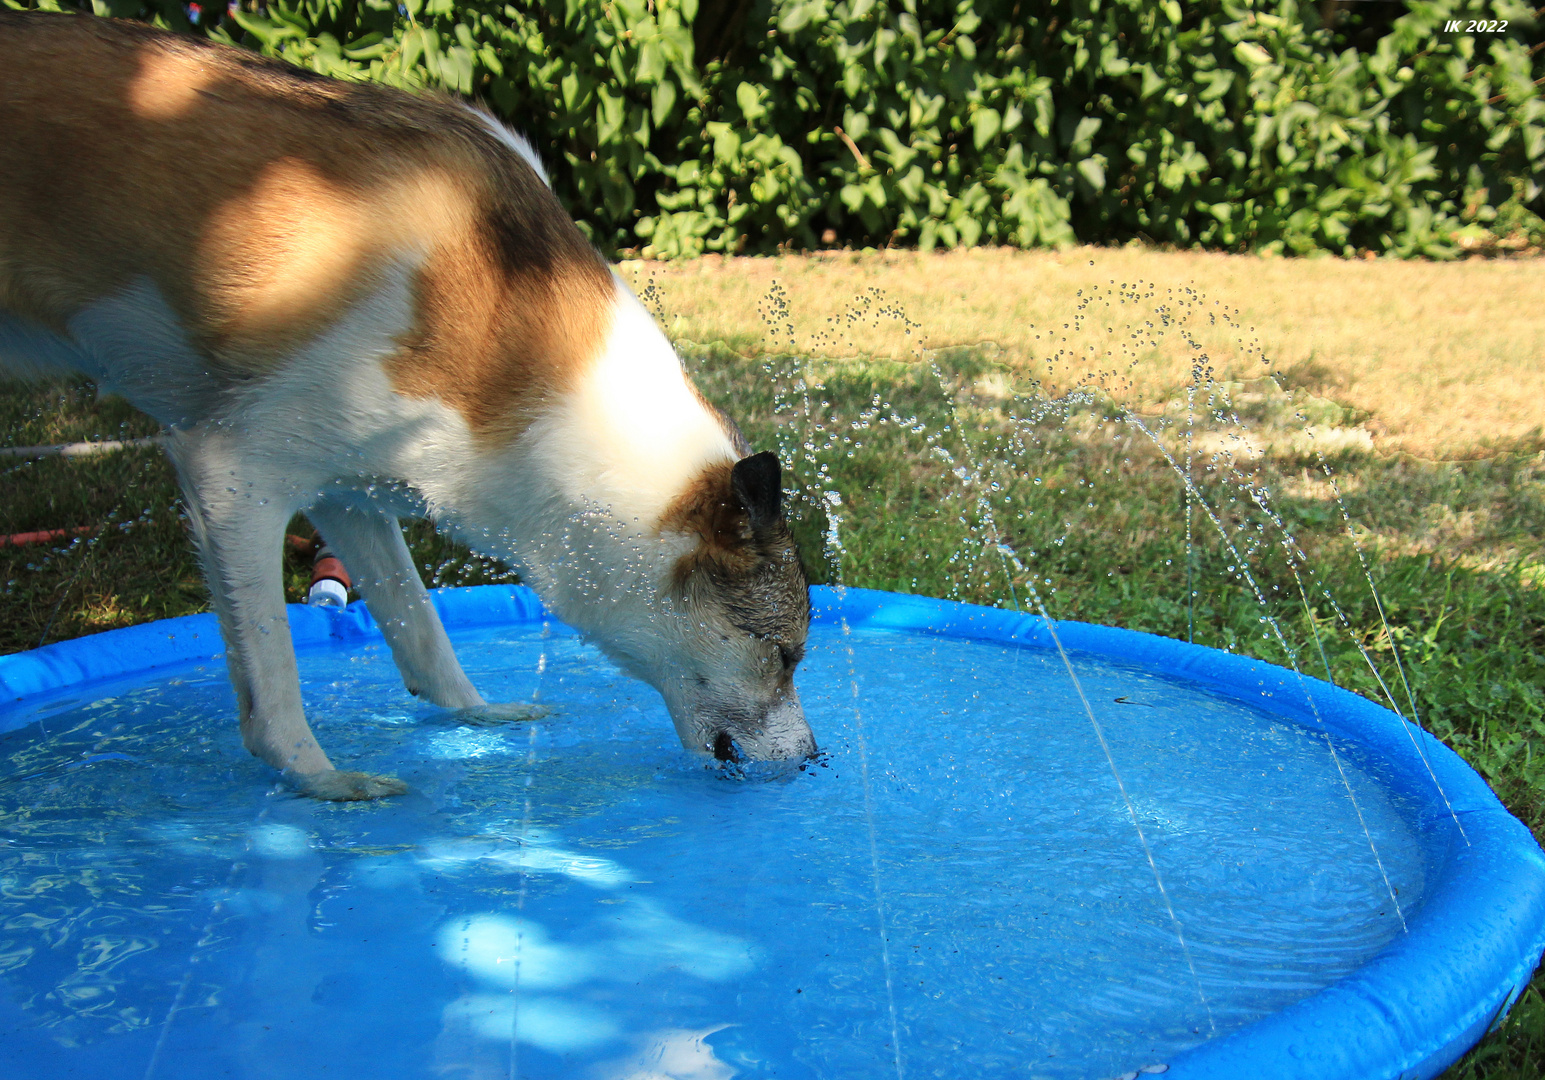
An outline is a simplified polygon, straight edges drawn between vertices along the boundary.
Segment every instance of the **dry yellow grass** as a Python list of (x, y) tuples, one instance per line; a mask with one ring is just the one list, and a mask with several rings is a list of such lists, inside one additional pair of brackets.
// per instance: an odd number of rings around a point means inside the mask
[[(620, 269), (637, 290), (652, 284), (670, 332), (697, 343), (722, 340), (743, 348), (787, 343), (790, 324), (796, 346), (816, 354), (906, 357), (927, 349), (991, 342), (1014, 368), (1062, 386), (1085, 371), (1122, 371), (1138, 404), (1155, 404), (1183, 385), (1194, 351), (1173, 331), (1158, 345), (1132, 338), (1163, 301), (1192, 328), (1193, 336), (1221, 377), (1256, 377), (1266, 372), (1366, 413), (1375, 446), (1430, 456), (1461, 456), (1534, 435), (1545, 425), (1545, 260), (1428, 262), (1263, 259), (1251, 256), (1082, 248), (1061, 252), (982, 250), (945, 253), (887, 252), (625, 264)], [(774, 317), (767, 299), (775, 284), (787, 295), (787, 307)], [(1082, 327), (1072, 319), (1082, 299), (1095, 298)]]

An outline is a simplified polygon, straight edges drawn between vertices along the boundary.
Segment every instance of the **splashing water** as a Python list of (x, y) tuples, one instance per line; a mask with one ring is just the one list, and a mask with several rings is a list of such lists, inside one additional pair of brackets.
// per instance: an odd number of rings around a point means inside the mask
[[(1271, 364), (1237, 320), (1237, 314), (1195, 292), (1111, 280), (1112, 289), (1083, 289), (1071, 321), (1045, 333), (1044, 380), (989, 361), (990, 349), (930, 351), (918, 345), (902, 363), (831, 358), (842, 327), (891, 318), (910, 334), (921, 328), (872, 289), (799, 348), (787, 297), (775, 283), (763, 309), (769, 355), (760, 365), (774, 380), (774, 414), (786, 423), (776, 433), (782, 457), (795, 465), (794, 507), (826, 525), (823, 547), (829, 580), (843, 581), (850, 551), (838, 539), (839, 508), (850, 490), (849, 519), (865, 513), (866, 477), (848, 484), (844, 467), (871, 441), (884, 442), (888, 423), (890, 463), (913, 471), (926, 462), (920, 490), (900, 525), (952, 536), (948, 557), (921, 591), (1019, 609), (1018, 593), (1025, 590), (1055, 636), (1055, 621), (1042, 596), (1059, 590), (1054, 579), (1020, 561), (1018, 544), (1040, 565), (1038, 548), (1063, 549), (1077, 529), (1056, 502), (1015, 492), (1050, 472), (1068, 495), (1068, 463), (1089, 455), (1102, 427), (1121, 453), (1121, 468), (1143, 470), (1121, 429), (1139, 432), (1161, 476), (1166, 468), (1181, 491), (1183, 508), (1185, 637), (1196, 641), (1198, 539), (1192, 530), (1196, 510), (1212, 526), (1228, 579), (1254, 601), (1263, 635), (1251, 651), (1286, 664), (1298, 675), (1305, 703), (1320, 715), (1299, 660), (1304, 629), (1329, 681), (1336, 681), (1311, 593), (1328, 603), (1342, 637), (1365, 665), (1384, 703), (1407, 721), (1408, 740), (1462, 839), (1469, 840), (1421, 745), (1414, 692), (1356, 529), (1315, 426), (1337, 409), (1267, 378), (1222, 378), (1208, 358), (1198, 325), (1234, 331), (1238, 354)], [(1273, 437), (1286, 444), (1289, 457), (1309, 458), (1328, 481), (1378, 620), (1382, 641), (1366, 642), (1307, 554), (1264, 475)], [(1324, 743), (1400, 927), (1406, 914), (1337, 748), (1321, 725)], [(1152, 394), (1153, 373), (1141, 365), (1161, 357), (1168, 337), (1190, 364), (1179, 420), (1176, 394)], [(1188, 962), (1184, 935), (1134, 810), (1131, 821)], [(886, 368), (907, 399), (905, 409), (870, 388)], [(1405, 694), (1399, 702), (1371, 651), (1384, 646)], [(915, 578), (865, 582), (912, 592), (921, 583)], [(1098, 477), (1073, 475), (1072, 488), (1094, 491)], [(1083, 709), (1103, 746), (1101, 725), (1085, 699)], [(999, 518), (1020, 524), (1012, 546)], [(915, 557), (930, 558), (930, 544), (914, 544)], [(1285, 575), (1293, 589), (1279, 600), (1280, 580)], [(1232, 651), (1246, 643), (1236, 638), (1218, 643)], [(1000, 577), (984, 553), (997, 550)], [(1108, 761), (1118, 787), (1123, 787), (1114, 759)], [(1203, 454), (1206, 483), (1194, 471)], [(1103, 324), (1104, 347), (1079, 338), (1099, 337)], [(872, 509), (878, 521), (892, 508)], [(872, 539), (888, 539), (879, 525)]]
[[(1090, 587), (1088, 562), (1113, 562), (1110, 548), (1140, 558), (1153, 551), (1132, 551), (1124, 532), (1183, 534), (1184, 637), (1196, 642), (1196, 601), (1223, 598), (1222, 639), (1201, 642), (1270, 659), (1303, 674), (1300, 656), (1307, 645), (1320, 659), (1326, 680), (1336, 681), (1323, 636), (1329, 632), (1360, 658), (1382, 703), (1407, 720), (1410, 745), (1432, 775), (1420, 742), (1416, 701), (1363, 545), (1324, 447), (1347, 433), (1344, 408), (1279, 383), (1255, 333), (1230, 309), (1190, 288), (1111, 280), (1108, 288), (1083, 288), (1068, 321), (1035, 334), (1042, 350), (1014, 365), (998, 359), (991, 346), (930, 350), (918, 343), (901, 359), (841, 358), (856, 348), (842, 334), (890, 320), (911, 336), (924, 328), (875, 289), (866, 290), (844, 313), (800, 342), (788, 296), (775, 282), (762, 306), (767, 351), (756, 363), (772, 380), (773, 439), (793, 471), (792, 515), (820, 527), (827, 579), (1017, 608), (1021, 590), (1055, 600), (1067, 583), (1080, 593), (1060, 614), (1132, 626), (1132, 606), (1140, 607), (1139, 628), (1179, 634), (1180, 622), (1152, 604), (1130, 605)], [(1301, 460), (1323, 475), (1360, 569), (1378, 626), (1372, 641), (1359, 630), (1302, 543), (1271, 475)], [(735, 361), (711, 352), (698, 354), (699, 378), (734, 386)], [(908, 558), (932, 571), (926, 576), (875, 575), (869, 566)], [(1397, 699), (1374, 652), (1385, 650), (1404, 694)], [(1209, 341), (1227, 348), (1232, 367), (1221, 374), (1209, 357)], [(1180, 522), (1162, 514), (1165, 488), (1180, 495)], [(1205, 597), (1196, 573), (1204, 560), (1217, 568)], [(1213, 532), (1211, 551), (1192, 530), (1197, 513)], [(843, 546), (837, 535), (838, 506), (856, 537)], [(1325, 627), (1314, 600), (1329, 606), (1335, 626)], [(1254, 640), (1236, 628), (1248, 619), (1259, 627)], [(1106, 578), (1130, 573), (1119, 564)], [(897, 514), (897, 495), (910, 503)]]

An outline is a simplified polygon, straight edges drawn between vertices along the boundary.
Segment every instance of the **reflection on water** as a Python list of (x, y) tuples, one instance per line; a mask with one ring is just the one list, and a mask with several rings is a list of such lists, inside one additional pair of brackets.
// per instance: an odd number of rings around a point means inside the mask
[(743, 940), (684, 922), (643, 901), (622, 909), (594, 938), (580, 942), (554, 941), (547, 928), (533, 919), (494, 914), (470, 915), (445, 924), (437, 941), (442, 960), (463, 970), (477, 988), (446, 1006), (446, 1033), (462, 1028), (475, 1038), (508, 1043), (513, 1038), (556, 1054), (591, 1049), (611, 1042), (624, 1032), (604, 1007), (582, 999), (588, 990), (564, 999), (544, 992), (590, 987), (605, 1001), (604, 983), (646, 988), (664, 973), (679, 972), (706, 982), (721, 982), (753, 968), (751, 950)]
[[(648, 1080), (892, 1075), (896, 1071), (875, 896), (883, 901), (901, 1058), (908, 1073), (1063, 1078), (1114, 1075), (1164, 1059), (1208, 1037), (1208, 1017), (1102, 754), (1059, 666), (1037, 653), (868, 630), (852, 636), (868, 747), (877, 857), (870, 859), (847, 655), (818, 628), (800, 690), (829, 758), (821, 765), (735, 781), (681, 753), (660, 702), (571, 637), (511, 631), (462, 642), (470, 673), (490, 699), (532, 701), (544, 651), (541, 698), (554, 712), (534, 722), (463, 730), (433, 708), (405, 702), (387, 653), (303, 658), (308, 706), (334, 758), (408, 779), (412, 794), (382, 805), (323, 805), (290, 796), (240, 746), (230, 693), (218, 672), (193, 673), (32, 712), (0, 744), (0, 1076), (287, 1080), (337, 1074), (388, 1078)], [(1097, 707), (1181, 921), (1217, 1029), (1224, 1033), (1300, 998), (1355, 967), (1399, 931), (1384, 885), (1322, 739), (1152, 676), (1080, 661), (1080, 677)], [(1355, 769), (1351, 781), (1406, 909), (1419, 907), (1425, 866), (1415, 841), (1375, 779)]]
[(630, 1055), (598, 1065), (592, 1074), (596, 1080), (728, 1080), (738, 1074), (736, 1067), (718, 1058), (713, 1047), (706, 1042), (706, 1037), (725, 1029), (720, 1026), (696, 1030), (665, 1028), (643, 1034), (633, 1040), (635, 1049)]

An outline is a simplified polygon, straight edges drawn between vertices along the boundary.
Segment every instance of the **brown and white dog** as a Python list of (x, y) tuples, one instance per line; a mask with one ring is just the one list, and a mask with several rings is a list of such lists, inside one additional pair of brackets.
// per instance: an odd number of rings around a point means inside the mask
[(489, 116), (451, 99), (338, 82), (211, 43), (90, 16), (0, 13), (0, 371), (15, 375), (81, 372), (161, 421), (224, 635), (247, 748), (314, 796), (368, 799), (405, 790), (397, 779), (335, 770), (304, 716), (280, 577), (283, 530), (302, 509), (354, 575), (411, 692), (450, 709), (484, 704), (457, 662), (400, 534), (399, 515), (425, 515), (476, 550), (509, 561), (554, 612), (663, 694), (683, 745), (721, 758), (776, 759), (806, 756), (816, 749), (791, 678), (809, 628), (807, 585), (782, 510), (777, 457), (751, 453), (735, 425), (699, 396), (660, 329), (562, 210), (532, 149)]

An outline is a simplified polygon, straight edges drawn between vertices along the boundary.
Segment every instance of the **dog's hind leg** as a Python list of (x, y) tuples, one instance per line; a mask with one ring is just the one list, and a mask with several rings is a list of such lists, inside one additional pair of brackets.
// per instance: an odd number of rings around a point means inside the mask
[(407, 787), (394, 778), (336, 770), (315, 738), (305, 717), (283, 592), (282, 544), (294, 497), (275, 489), (275, 469), (253, 468), (242, 453), (239, 440), (216, 429), (172, 430), (166, 447), (177, 467), (190, 522), (226, 644), (229, 673), (238, 699), (242, 739), (249, 751), (281, 772), (307, 794), (330, 800), (365, 799), (403, 793)]
[(408, 551), (396, 516), (362, 498), (328, 497), (305, 512), (334, 552), (339, 556), (383, 632), (409, 692), (442, 707), (461, 709), (484, 706), (483, 700), (464, 673)]

